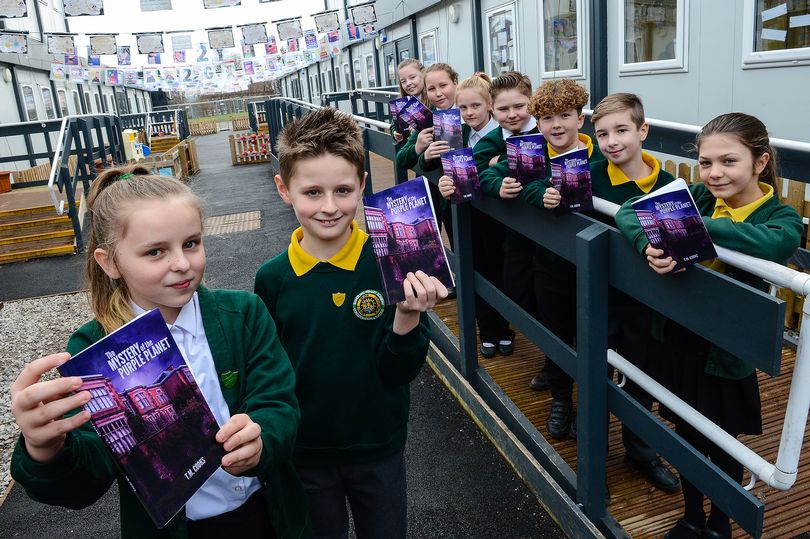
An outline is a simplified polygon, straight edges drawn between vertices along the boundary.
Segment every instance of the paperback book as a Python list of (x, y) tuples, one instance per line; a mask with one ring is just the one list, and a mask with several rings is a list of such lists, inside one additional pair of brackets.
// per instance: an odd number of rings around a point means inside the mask
[(463, 147), (462, 126), (460, 111), (457, 109), (448, 109), (444, 110), (436, 110), (433, 114), (433, 141), (443, 140), (447, 142), (451, 150), (459, 149)]
[(550, 158), (551, 178), (552, 185), (561, 194), (561, 201), (558, 207), (563, 211), (584, 211), (593, 209), (592, 190), (587, 148), (579, 148)]
[(512, 175), (522, 186), (545, 177), (545, 169), (544, 138), (542, 134), (515, 135), (506, 139), (506, 148), (509, 170)]
[(704, 260), (712, 259), (718, 257), (713, 244), (685, 181), (679, 178), (669, 184), (635, 201), (632, 205), (648, 239), (651, 246), (665, 251), (664, 257), (671, 256), (676, 262), (676, 269), (688, 266)]
[(410, 128), (408, 123), (401, 115), (402, 111), (412, 98), (411, 95), (390, 100), (389, 103), (390, 114), (396, 130), (401, 134), (405, 135)]
[(441, 160), (444, 174), (452, 178), (456, 190), (450, 198), (450, 202), (455, 204), (473, 201), (479, 199), (481, 193), (476, 164), (473, 155), (473, 150), (470, 148), (464, 148), (447, 152), (441, 156)]
[(394, 186), (364, 198), (364, 211), (367, 227), (380, 272), (382, 285), (387, 305), (405, 301), (403, 282), (408, 273), (420, 270), (438, 279), (450, 289), (455, 286), (445, 253), (431, 199), (426, 177), (421, 176), (414, 179)]
[(226, 451), (214, 439), (219, 427), (193, 376), (158, 309), (154, 309), (136, 318), (76, 355), (58, 369), (62, 376), (80, 376), (84, 382), (77, 391), (89, 391), (93, 397), (84, 407), (91, 415), (91, 425), (108, 447), (126, 479), (158, 528), (164, 527), (218, 468)]
[(401, 118), (412, 128), (419, 131), (433, 126), (433, 113), (422, 103), (414, 97), (410, 96), (407, 104), (399, 113)]

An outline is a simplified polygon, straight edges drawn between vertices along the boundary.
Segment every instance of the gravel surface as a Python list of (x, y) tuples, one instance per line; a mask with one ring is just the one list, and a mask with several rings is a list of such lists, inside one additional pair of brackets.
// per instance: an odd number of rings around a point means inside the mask
[(10, 481), (9, 465), (11, 454), (19, 432), (10, 410), (10, 387), (26, 363), (39, 357), (64, 350), (67, 341), (71, 333), (91, 317), (84, 292), (5, 302), (0, 309), (0, 399), (0, 493), (5, 492)]

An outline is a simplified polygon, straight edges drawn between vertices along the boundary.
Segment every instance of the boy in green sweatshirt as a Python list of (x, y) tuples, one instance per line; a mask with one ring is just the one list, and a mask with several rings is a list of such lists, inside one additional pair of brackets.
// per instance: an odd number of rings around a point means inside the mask
[(301, 409), (301, 421), (293, 457), (308, 495), (310, 512), (316, 537), (346, 537), (349, 523), (345, 502), (348, 498), (358, 536), (406, 537), (406, 502), (404, 452), (409, 408), (409, 383), (419, 374), (427, 353), (429, 333), (425, 312), (447, 296), (447, 290), (437, 279), (422, 272), (409, 273), (404, 282), (405, 302), (386, 307), (371, 241), (354, 220), (365, 182), (364, 152), (359, 129), (350, 116), (325, 107), (289, 124), (281, 133), (278, 148), (280, 174), (274, 177), (280, 197), (293, 208), (301, 226), (293, 234), (289, 248), (264, 264), (256, 274), (255, 291), (263, 299), (276, 322), (280, 341), (287, 351), (297, 375), (296, 391)]

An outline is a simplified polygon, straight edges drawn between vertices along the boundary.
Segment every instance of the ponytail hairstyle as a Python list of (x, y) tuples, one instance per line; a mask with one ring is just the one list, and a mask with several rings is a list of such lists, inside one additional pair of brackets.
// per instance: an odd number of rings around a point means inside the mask
[(759, 176), (759, 180), (776, 188), (777, 168), (776, 164), (777, 156), (775, 149), (771, 144), (766, 126), (756, 117), (744, 113), (734, 112), (720, 115), (708, 122), (696, 136), (695, 148), (698, 152), (702, 141), (706, 138), (713, 135), (727, 135), (735, 138), (750, 150), (754, 160), (758, 159), (764, 154), (769, 154), (769, 159), (765, 167)]
[(456, 89), (456, 96), (462, 90), (470, 89), (475, 91), (480, 94), (483, 99), (491, 106), (492, 104), (492, 98), (490, 94), (491, 79), (485, 72), (477, 72), (460, 83), (459, 84)]
[(438, 72), (442, 71), (446, 73), (454, 84), (457, 85), (459, 80), (458, 78), (458, 74), (449, 64), (445, 63), (435, 63), (425, 69), (424, 73), (426, 78), (429, 73), (434, 72)]
[(123, 278), (115, 279), (109, 277), (95, 259), (94, 252), (100, 248), (107, 252), (111, 260), (115, 259), (117, 244), (127, 231), (128, 208), (136, 207), (145, 200), (163, 200), (173, 197), (182, 197), (198, 208), (202, 220), (201, 203), (188, 186), (173, 178), (151, 174), (147, 168), (141, 165), (107, 169), (94, 180), (86, 201), (90, 219), (85, 274), (86, 285), (89, 291), (91, 308), (95, 317), (106, 333), (113, 331), (135, 317), (130, 302), (130, 293)]
[(399, 89), (399, 93), (400, 97), (404, 97), (408, 95), (405, 91), (400, 81), (399, 74), (400, 69), (411, 66), (415, 68), (421, 72), (423, 86), (421, 94), (415, 97), (420, 100), (423, 104), (427, 102), (424, 81), (424, 65), (417, 59), (413, 58), (409, 58), (402, 61), (398, 64), (396, 73), (397, 75), (397, 82)]
[(532, 84), (530, 79), (521, 73), (516, 71), (510, 71), (502, 74), (494, 79), (490, 86), (490, 93), (493, 102), (499, 94), (504, 91), (515, 89), (517, 90), (528, 98), (532, 97)]

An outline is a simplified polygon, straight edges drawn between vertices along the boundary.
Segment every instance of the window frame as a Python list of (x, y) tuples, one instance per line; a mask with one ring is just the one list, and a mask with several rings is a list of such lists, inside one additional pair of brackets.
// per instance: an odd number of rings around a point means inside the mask
[[(22, 100), (23, 108), (26, 117), (24, 121), (40, 121), (39, 116), (40, 114), (37, 105), (36, 95), (33, 88), (33, 85), (29, 84), (20, 84), (20, 95)], [(36, 117), (31, 119), (28, 107), (26, 103), (25, 89), (27, 88), (30, 92), (31, 98), (34, 107), (33, 111)]]
[[(67, 97), (67, 91), (63, 88), (58, 88), (57, 91), (57, 102), (59, 109), (62, 114), (62, 118), (70, 115), (69, 105)], [(62, 107), (62, 102), (60, 99), (60, 94), (64, 99), (65, 104), (63, 109)]]
[[(419, 55), (418, 57), (423, 64), (425, 68), (438, 62), (440, 56), (439, 51), (438, 28), (433, 28), (418, 34), (418, 40)], [(428, 64), (425, 59), (423, 43), (423, 38), (433, 37), (434, 47), (434, 60), (432, 63)]]
[[(367, 84), (369, 88), (377, 87), (379, 85), (376, 79), (376, 74), (374, 54), (369, 53), (369, 54), (364, 55), (366, 75), (367, 79)], [(375, 80), (373, 85), (371, 84), (371, 80), (369, 77), (370, 72), (369, 67), (374, 73)], [(372, 62), (369, 66), (369, 59)]]
[(343, 71), (342, 75), (344, 79), (346, 86), (346, 91), (352, 90), (351, 77), (352, 76), (351, 69), (349, 62), (345, 62), (341, 65), (343, 66)]
[(341, 69), (339, 65), (333, 67), (332, 71), (333, 71), (334, 80), (335, 80), (336, 91), (343, 91), (342, 88), (342, 83), (340, 69)]
[(81, 98), (78, 88), (71, 91), (73, 99), (73, 103), (76, 110), (75, 114), (79, 115), (83, 114), (83, 110), (81, 104)]
[(754, 44), (756, 37), (756, 0), (743, 0), (742, 54), (742, 69), (749, 69), (810, 65), (810, 47), (772, 51), (754, 51)]
[(545, 42), (545, 8), (549, 1), (559, 2), (557, 0), (542, 0), (540, 7), (539, 19), (540, 42), (542, 49), (540, 56), (541, 79), (569, 78), (579, 80), (587, 78), (587, 61), (591, 55), (583, 53), (589, 48), (588, 34), (587, 31), (589, 19), (589, 12), (584, 0), (575, 0), (576, 4), (577, 52), (577, 68), (564, 70), (547, 70), (546, 65)]
[(363, 88), (363, 79), (362, 66), (360, 58), (354, 58), (352, 62), (352, 67), (354, 71), (355, 85), (359, 82), (360, 84), (359, 88)]
[(677, 73), (688, 72), (688, 44), (689, 0), (676, 0), (676, 21), (675, 54), (674, 59), (629, 63), (625, 63), (626, 39), (626, 9), (626, 1), (616, 2), (617, 15), (619, 23), (617, 35), (617, 48), (619, 56), (618, 69), (619, 76), (648, 75), (654, 73)]
[(491, 67), (492, 57), (490, 27), (490, 18), (500, 12), (510, 10), (512, 11), (513, 23), (513, 39), (515, 55), (513, 69), (520, 72), (521, 66), (518, 42), (518, 37), (520, 29), (517, 14), (517, 2), (514, 0), (489, 9), (484, 12), (485, 38), (485, 57), (487, 72), (493, 78), (498, 76), (502, 73), (491, 73), (487, 70)]
[[(47, 87), (39, 87), (44, 110), (45, 114), (45, 120), (51, 120), (56, 119), (59, 117), (57, 113), (56, 105), (54, 101), (52, 92), (51, 88)], [(50, 102), (51, 108), (51, 112), (52, 116), (49, 116), (48, 111), (48, 101)], [(48, 98), (46, 101), (46, 91), (48, 94)]]

